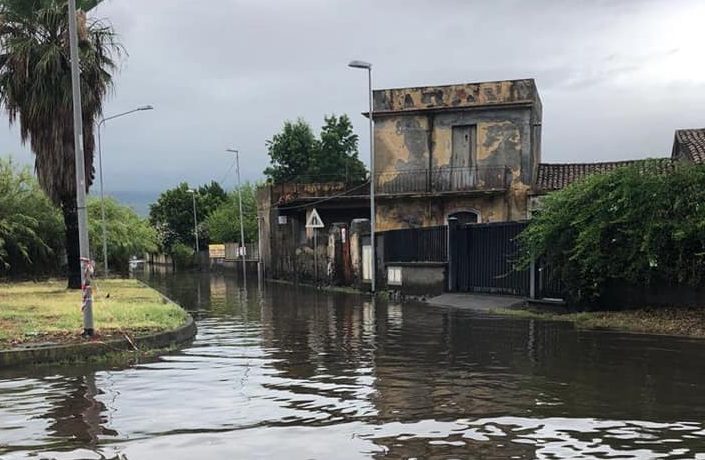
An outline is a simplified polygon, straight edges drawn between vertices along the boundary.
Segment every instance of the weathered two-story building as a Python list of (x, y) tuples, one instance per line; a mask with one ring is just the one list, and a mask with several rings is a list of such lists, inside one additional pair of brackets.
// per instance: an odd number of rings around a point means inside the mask
[(534, 79), (380, 90), (374, 91), (373, 118), (374, 122), (377, 211), (377, 231), (404, 228), (443, 225), (449, 217), (455, 217), (465, 223), (519, 220), (526, 218), (528, 197), (535, 180), (541, 156), (541, 129), (542, 107)]
[[(376, 231), (444, 225), (449, 217), (455, 217), (462, 223), (494, 222), (526, 219), (530, 192), (535, 181), (541, 156), (541, 102), (533, 79), (379, 90), (374, 91), (373, 111), (375, 146), (374, 158), (375, 168)], [(312, 230), (304, 227), (312, 208), (317, 209), (327, 227), (319, 232), (327, 236), (330, 225), (349, 226), (353, 220), (369, 217), (369, 184), (320, 183), (316, 184), (275, 184), (260, 189), (258, 207), (263, 218), (265, 243), (262, 256), (274, 276), (292, 278), (330, 272), (330, 266), (325, 265), (326, 251), (322, 248), (313, 249)]]

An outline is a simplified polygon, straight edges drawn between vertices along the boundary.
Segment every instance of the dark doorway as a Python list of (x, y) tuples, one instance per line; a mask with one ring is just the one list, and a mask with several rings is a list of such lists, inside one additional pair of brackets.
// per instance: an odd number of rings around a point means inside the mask
[(448, 218), (456, 218), (459, 225), (475, 224), (479, 222), (479, 217), (478, 213), (471, 211), (464, 211), (460, 212), (449, 214)]

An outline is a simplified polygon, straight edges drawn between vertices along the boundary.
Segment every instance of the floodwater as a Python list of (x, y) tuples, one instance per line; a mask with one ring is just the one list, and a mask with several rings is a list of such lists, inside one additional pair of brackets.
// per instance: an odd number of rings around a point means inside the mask
[(200, 328), (196, 341), (185, 349), (149, 362), (118, 369), (103, 367), (46, 367), (0, 372), (0, 458), (177, 459), (262, 458), (305, 459), (408, 458), (705, 458), (705, 342), (663, 337), (577, 331), (563, 323), (510, 319), (420, 305), (372, 304), (365, 296), (330, 294), (275, 283), (243, 292), (232, 275), (151, 275), (148, 282), (193, 312)]

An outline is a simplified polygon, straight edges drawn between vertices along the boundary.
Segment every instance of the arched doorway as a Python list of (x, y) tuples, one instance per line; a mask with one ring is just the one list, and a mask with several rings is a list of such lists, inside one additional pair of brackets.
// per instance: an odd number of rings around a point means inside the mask
[(478, 223), (480, 221), (479, 217), (479, 213), (475, 211), (460, 211), (448, 215), (448, 218), (453, 218), (457, 219), (458, 224), (462, 225)]

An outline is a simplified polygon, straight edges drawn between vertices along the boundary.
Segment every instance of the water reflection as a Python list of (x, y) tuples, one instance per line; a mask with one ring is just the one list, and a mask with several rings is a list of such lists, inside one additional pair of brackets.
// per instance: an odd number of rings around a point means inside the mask
[(576, 331), (564, 324), (500, 318), (416, 305), (388, 304), (349, 294), (329, 294), (281, 284), (253, 285), (246, 292), (232, 276), (151, 274), (149, 282), (196, 314), (200, 332), (192, 348), (126, 369), (44, 368), (0, 373), (0, 456), (17, 459), (37, 454), (44, 458), (279, 458), (441, 458), (473, 456), (479, 458), (694, 458), (705, 449), (705, 392), (699, 358), (705, 350), (702, 342), (654, 337)]

